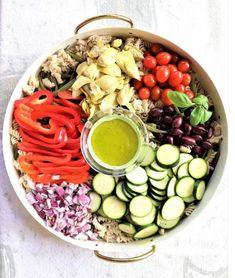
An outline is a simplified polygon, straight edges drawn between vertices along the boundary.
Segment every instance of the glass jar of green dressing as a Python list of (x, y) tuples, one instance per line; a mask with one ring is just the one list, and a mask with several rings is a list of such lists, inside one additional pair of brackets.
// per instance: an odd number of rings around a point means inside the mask
[(146, 127), (139, 117), (135, 114), (126, 109), (120, 108), (114, 108), (111, 113), (98, 112), (90, 119), (86, 122), (81, 135), (81, 148), (83, 156), (91, 167), (96, 171), (115, 176), (121, 176), (131, 171), (140, 164), (144, 156), (142, 149), (142, 147), (148, 140)]

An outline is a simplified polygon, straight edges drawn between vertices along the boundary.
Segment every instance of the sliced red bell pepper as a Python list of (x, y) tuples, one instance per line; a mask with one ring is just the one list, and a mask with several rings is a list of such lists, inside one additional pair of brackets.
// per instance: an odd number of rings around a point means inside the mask
[(46, 166), (48, 167), (40, 167), (39, 170), (41, 173), (52, 174), (65, 174), (74, 173), (76, 171), (80, 173), (82, 173), (88, 171), (90, 168), (88, 164), (87, 165), (81, 166), (80, 167), (76, 166), (59, 166), (57, 165), (56, 167), (50, 166), (52, 167)]
[(21, 170), (27, 174), (38, 174), (39, 172), (38, 168), (36, 167), (26, 159), (25, 160), (25, 156), (20, 155), (18, 158), (18, 160)]
[(33, 136), (31, 136), (21, 128), (19, 128), (19, 132), (24, 141), (24, 142), (28, 142), (36, 145), (45, 147), (55, 149), (61, 148), (65, 146), (67, 142), (68, 136), (67, 138), (67, 134), (65, 128), (61, 128), (59, 129), (60, 133), (59, 132), (60, 139), (59, 143), (55, 144), (51, 144), (43, 142), (42, 141), (32, 137)]
[(77, 100), (81, 100), (85, 97), (83, 95), (77, 96), (79, 97), (74, 97), (72, 96), (72, 92), (68, 90), (66, 90), (64, 91), (58, 92), (58, 96), (62, 99), (67, 99), (65, 100), (70, 99)]
[(14, 105), (16, 109), (19, 105), (20, 104), (26, 104), (29, 106), (34, 107), (35, 105), (50, 104), (51, 104), (53, 100), (53, 96), (52, 92), (51, 92), (47, 90), (40, 90), (34, 93), (30, 96), (22, 98), (23, 99), (16, 100), (14, 104)]
[(60, 182), (52, 179), (52, 175), (48, 174), (29, 174), (29, 176), (34, 182), (46, 184), (49, 183), (55, 183)]
[(41, 155), (49, 155), (60, 158), (62, 156), (67, 153), (65, 152), (57, 152), (43, 149), (32, 144), (27, 142), (22, 142), (17, 144), (18, 149), (24, 151), (24, 152), (28, 152), (37, 153)]
[(29, 160), (30, 161), (47, 161), (55, 163), (61, 165), (59, 164), (64, 164), (71, 160), (71, 154), (67, 154), (62, 157), (58, 158), (58, 157), (42, 155), (38, 154), (31, 154), (29, 153), (25, 155), (25, 159)]
[[(34, 112), (33, 109), (24, 104), (19, 104), (14, 113), (14, 116), (18, 124), (28, 130), (34, 130), (40, 132), (44, 134), (53, 134), (56, 132), (57, 128), (57, 126), (55, 125), (51, 126), (50, 124), (49, 128), (46, 128), (40, 123), (35, 120), (32, 119), (32, 113)], [(23, 126), (22, 125), (23, 122)]]

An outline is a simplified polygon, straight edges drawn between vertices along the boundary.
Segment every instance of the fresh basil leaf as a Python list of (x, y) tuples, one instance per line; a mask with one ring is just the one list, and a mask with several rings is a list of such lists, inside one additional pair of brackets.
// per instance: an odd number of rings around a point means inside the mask
[(170, 100), (171, 100), (174, 105), (180, 108), (186, 108), (190, 107), (194, 105), (193, 101), (192, 103), (191, 101), (187, 95), (181, 92), (173, 91), (169, 91), (167, 95)]
[(204, 117), (204, 113), (205, 109), (202, 106), (198, 106), (194, 108), (190, 115), (190, 121), (191, 125), (195, 126), (199, 124), (201, 122), (203, 115)]
[(211, 117), (213, 113), (210, 111), (208, 111), (204, 109), (204, 111), (201, 121), (202, 124), (207, 122)]
[(193, 99), (193, 102), (198, 105), (202, 105), (205, 109), (208, 109), (209, 105), (208, 104), (208, 98), (204, 95), (200, 95), (196, 97)]

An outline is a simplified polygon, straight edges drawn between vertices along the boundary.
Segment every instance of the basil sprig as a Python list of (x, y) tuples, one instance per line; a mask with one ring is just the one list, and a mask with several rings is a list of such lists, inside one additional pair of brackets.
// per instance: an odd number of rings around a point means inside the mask
[(194, 126), (195, 126), (199, 124), (203, 124), (208, 121), (211, 117), (212, 116), (212, 112), (208, 110), (209, 106), (208, 99), (205, 95), (200, 95), (196, 97), (191, 101), (187, 95), (181, 92), (175, 91), (172, 91), (168, 92), (168, 97), (172, 102), (175, 107), (180, 108), (185, 108), (194, 107), (190, 115), (190, 123)]

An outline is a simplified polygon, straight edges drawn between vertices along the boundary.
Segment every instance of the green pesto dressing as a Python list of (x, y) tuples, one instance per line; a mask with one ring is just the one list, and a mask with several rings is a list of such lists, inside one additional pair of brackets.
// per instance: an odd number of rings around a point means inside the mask
[(101, 121), (94, 127), (93, 133), (91, 130), (91, 145), (92, 149), (95, 154), (102, 162), (111, 166), (120, 166), (128, 163), (134, 157), (137, 152), (139, 145), (139, 137), (136, 131), (128, 121), (123, 120), (119, 118), (110, 119)]

